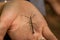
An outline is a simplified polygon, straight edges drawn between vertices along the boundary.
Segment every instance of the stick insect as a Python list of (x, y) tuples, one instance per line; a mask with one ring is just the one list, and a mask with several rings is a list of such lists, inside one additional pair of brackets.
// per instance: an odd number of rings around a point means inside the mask
[(30, 24), (32, 31), (33, 35), (34, 33), (34, 28), (33, 24), (32, 19), (35, 15), (29, 17), (25, 16), (25, 17), (29, 18), (29, 22), (26, 22)]

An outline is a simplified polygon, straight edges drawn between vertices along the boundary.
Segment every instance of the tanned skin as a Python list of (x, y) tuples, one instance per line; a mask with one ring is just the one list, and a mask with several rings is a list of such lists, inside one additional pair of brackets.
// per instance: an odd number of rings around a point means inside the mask
[(43, 40), (43, 39), (40, 38), (44, 38), (44, 40), (52, 40), (57, 40), (57, 39), (54, 35), (50, 30), (48, 27), (48, 26), (45, 20), (41, 14), (37, 9), (35, 6), (32, 6), (34, 5), (29, 2), (25, 1), (13, 1), (15, 2), (10, 2), (6, 4), (4, 8), (1, 16), (0, 17), (0, 40), (4, 40), (3, 39), (6, 33), (7, 32), (11, 38), (11, 40)]
[(0, 16), (1, 14), (1, 13), (5, 4), (4, 2), (0, 2)]

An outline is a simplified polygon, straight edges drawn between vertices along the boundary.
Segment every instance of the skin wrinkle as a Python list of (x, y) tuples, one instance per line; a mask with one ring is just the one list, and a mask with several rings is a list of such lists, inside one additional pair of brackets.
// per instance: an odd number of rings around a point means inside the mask
[[(13, 21), (17, 18), (18, 15), (17, 15)], [(10, 29), (11, 25), (10, 26), (8, 30), (11, 31)], [(18, 29), (17, 26), (16, 29)]]
[[(24, 23), (25, 25), (23, 26), (28, 25), (30, 25), (26, 23), (28, 22)], [(25, 39), (28, 40), (29, 39), (30, 40), (30, 38)], [(26, 18), (30, 18), (28, 17), (26, 16)], [(19, 27), (16, 29), (17, 30)], [(25, 17), (25, 16), (24, 15), (24, 17)], [(31, 28), (31, 27), (30, 26), (30, 28)]]
[[(30, 20), (23, 25), (27, 24), (30, 24), (31, 27), (31, 22), (30, 17), (22, 15), (20, 16), (23, 16), (29, 19)], [(19, 27), (14, 28), (16, 29), (10, 30), (12, 28), (7, 29), (10, 31), (14, 31), (18, 29)], [(32, 30), (32, 27), (31, 28)]]

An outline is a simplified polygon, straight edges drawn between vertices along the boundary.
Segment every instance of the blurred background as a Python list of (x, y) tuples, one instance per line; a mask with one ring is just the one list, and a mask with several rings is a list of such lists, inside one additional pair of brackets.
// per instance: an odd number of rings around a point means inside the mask
[[(46, 12), (46, 16), (45, 17), (49, 26), (52, 31), (56, 36), (59, 40), (60, 40), (60, 15), (56, 13), (56, 10), (55, 12), (51, 5), (47, 2), (45, 1)], [(53, 4), (54, 4), (54, 3), (53, 2)]]
[[(42, 15), (44, 16), (45, 19), (45, 18), (49, 26), (49, 27), (55, 35), (60, 40), (60, 15), (57, 15), (56, 11), (54, 11), (53, 7), (46, 0), (43, 0), (43, 4), (42, 5), (40, 4), (37, 5), (37, 4), (34, 4), (37, 3), (37, 1), (34, 1), (35, 3), (34, 3), (31, 1), (37, 8), (38, 8), (39, 11), (41, 11)], [(5, 0), (0, 0), (0, 16), (5, 3), (4, 3)], [(8, 34), (7, 36), (5, 36), (5, 40), (7, 39), (7, 40), (9, 40)], [(40, 9), (36, 6), (41, 5), (40, 7)], [(42, 9), (41, 7), (43, 7)], [(45, 8), (43, 9), (43, 8)], [(8, 0), (9, 1), (9, 0)], [(53, 4), (54, 4), (54, 3)], [(42, 10), (42, 11), (41, 10)]]

